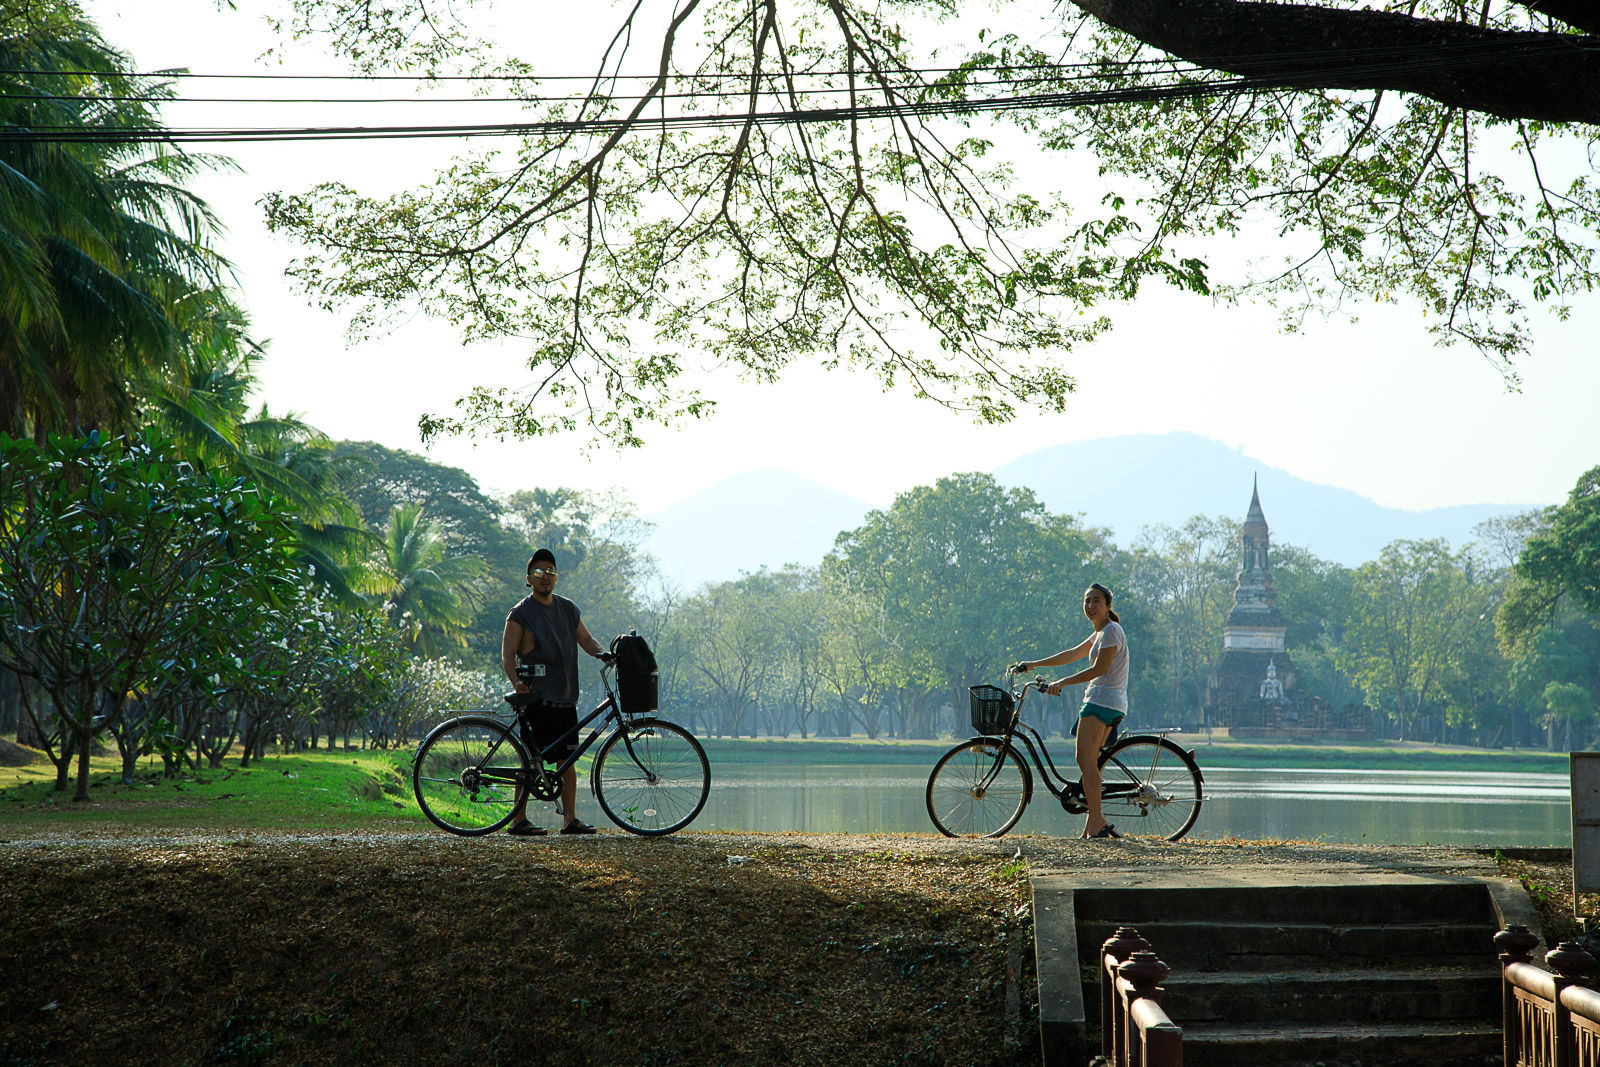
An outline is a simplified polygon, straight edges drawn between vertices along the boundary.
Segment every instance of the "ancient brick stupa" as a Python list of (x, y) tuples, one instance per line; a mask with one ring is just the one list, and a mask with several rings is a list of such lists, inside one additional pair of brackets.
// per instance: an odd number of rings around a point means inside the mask
[(1242, 557), (1232, 608), (1223, 627), (1223, 653), (1208, 681), (1204, 718), (1209, 726), (1228, 726), (1231, 731), (1256, 729), (1277, 730), (1295, 725), (1294, 687), (1298, 676), (1285, 644), (1287, 625), (1276, 606), (1269, 557), (1269, 531), (1259, 499), (1258, 487), (1253, 484), (1251, 503), (1241, 532)]

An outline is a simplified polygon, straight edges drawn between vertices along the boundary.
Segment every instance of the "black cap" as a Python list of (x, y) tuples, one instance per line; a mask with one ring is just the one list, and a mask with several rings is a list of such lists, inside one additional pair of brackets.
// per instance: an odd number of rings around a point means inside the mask
[(527, 567), (530, 570), (542, 562), (547, 563), (552, 569), (556, 569), (556, 561), (552, 552), (546, 548), (541, 548), (536, 550), (528, 562)]

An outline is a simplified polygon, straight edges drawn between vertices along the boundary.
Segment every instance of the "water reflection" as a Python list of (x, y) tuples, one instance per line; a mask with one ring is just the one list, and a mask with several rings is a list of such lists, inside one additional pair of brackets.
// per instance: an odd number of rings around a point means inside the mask
[[(1526, 847), (1570, 845), (1569, 782), (1563, 774), (1343, 770), (1258, 768), (1206, 770), (1207, 799), (1192, 837), (1279, 838), (1391, 844)], [(923, 797), (928, 768), (901, 765), (809, 766), (759, 766), (713, 767), (714, 790), (695, 828), (779, 832), (932, 832)], [(1075, 836), (1083, 817), (1067, 815), (1037, 784), (1034, 799), (1014, 832)]]

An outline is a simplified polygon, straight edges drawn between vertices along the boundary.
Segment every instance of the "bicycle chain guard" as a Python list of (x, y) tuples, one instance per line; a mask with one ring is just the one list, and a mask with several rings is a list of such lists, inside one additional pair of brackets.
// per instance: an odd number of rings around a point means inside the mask
[(555, 771), (545, 767), (540, 767), (531, 775), (528, 785), (528, 790), (531, 796), (542, 801), (556, 801), (560, 796), (561, 778)]
[(1088, 809), (1080, 787), (1075, 782), (1060, 794), (1060, 801), (1063, 808), (1067, 813), (1076, 815), (1087, 813)]

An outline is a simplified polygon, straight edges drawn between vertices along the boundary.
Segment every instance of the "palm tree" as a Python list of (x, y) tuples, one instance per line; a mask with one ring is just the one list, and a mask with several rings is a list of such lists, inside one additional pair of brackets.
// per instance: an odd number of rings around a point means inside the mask
[(439, 529), (425, 517), (422, 505), (411, 504), (394, 507), (382, 532), (382, 544), (357, 586), (381, 602), (411, 652), (430, 657), (466, 647), (465, 633), (474, 615), (474, 587), (484, 574), (483, 561), (472, 556), (449, 556)]
[(209, 244), (219, 227), (205, 203), (184, 188), (185, 180), (222, 162), (159, 144), (153, 149), (126, 141), (127, 135), (160, 138), (159, 103), (173, 94), (169, 83), (133, 75), (131, 63), (69, 4), (41, 5), (4, 18), (0, 31), (0, 124), (11, 134), (0, 143), (0, 429), (41, 437), (53, 429), (128, 428), (137, 416), (128, 381), (169, 367), (183, 352), (182, 308), (198, 292), (216, 290), (229, 266)]
[(346, 492), (359, 475), (355, 460), (336, 458), (324, 435), (295, 414), (274, 415), (265, 404), (251, 415), (248, 401), (257, 384), (257, 367), (265, 346), (248, 338), (246, 317), (223, 291), (199, 289), (180, 304), (176, 321), (181, 330), (182, 358), (157, 372), (139, 375), (128, 383), (143, 419), (173, 441), (191, 459), (223, 468), (285, 499), (295, 511), (300, 560), (343, 602), (352, 605), (362, 602), (347, 571), (373, 551), (377, 537), (367, 530)]
[(237, 425), (242, 473), (288, 499), (294, 510), (299, 560), (342, 602), (349, 606), (364, 602), (354, 579), (366, 560), (380, 545), (380, 538), (364, 524), (359, 508), (349, 499), (348, 490), (361, 473), (361, 463), (354, 457), (336, 455), (324, 434), (307, 424), (297, 414), (273, 415), (264, 403), (257, 412)]

